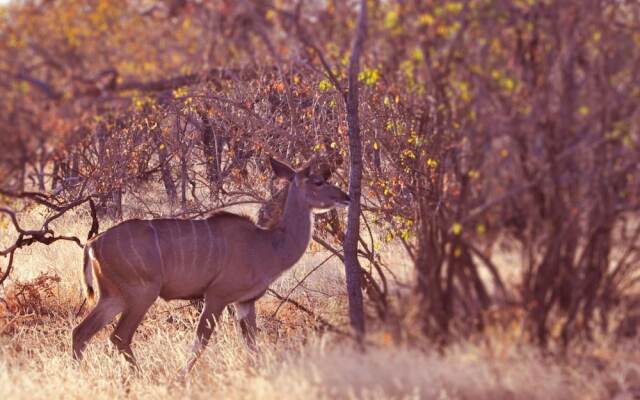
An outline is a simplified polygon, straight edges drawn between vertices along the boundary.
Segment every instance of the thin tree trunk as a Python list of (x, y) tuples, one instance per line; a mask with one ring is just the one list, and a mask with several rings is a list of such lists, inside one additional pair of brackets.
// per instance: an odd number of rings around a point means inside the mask
[(205, 158), (207, 178), (210, 186), (210, 191), (212, 198), (219, 191), (220, 173), (220, 152), (221, 144), (220, 135), (215, 132), (211, 122), (205, 111), (200, 110), (199, 115), (203, 123), (202, 136), (202, 140), (203, 150)]
[(123, 192), (121, 188), (118, 188), (113, 191), (111, 195), (112, 200), (111, 213), (111, 217), (115, 220), (122, 220), (123, 215), (122, 204), (122, 198)]
[(80, 162), (79, 157), (77, 152), (73, 152), (72, 155), (71, 168), (70, 173), (74, 183), (72, 184), (76, 185), (78, 182), (77, 183), (77, 179), (79, 176), (79, 170)]
[[(184, 212), (187, 208), (187, 196), (188, 174), (188, 167), (187, 152), (184, 148), (182, 151), (180, 163), (181, 167), (180, 171), (181, 171), (180, 175), (181, 179), (181, 207)], [(185, 146), (184, 144), (181, 146)]]
[(19, 166), (19, 171), (17, 177), (16, 186), (16, 190), (17, 192), (21, 192), (25, 190), (25, 182), (27, 174), (27, 160), (26, 156), (22, 156), (20, 157)]
[(171, 172), (168, 158), (167, 146), (163, 143), (161, 138), (159, 132), (154, 132), (154, 140), (156, 145), (158, 149), (158, 154), (160, 165), (161, 176), (169, 202), (170, 202), (171, 206), (175, 205), (177, 198), (177, 190)]
[(188, 161), (189, 145), (185, 136), (187, 126), (188, 122), (185, 117), (184, 127), (181, 124), (181, 115), (177, 113), (175, 122), (176, 132), (175, 130), (176, 137), (176, 141), (179, 145), (179, 152), (180, 170), (179, 174), (181, 194), (181, 208), (184, 212), (187, 207), (187, 196), (188, 174)]
[(48, 160), (48, 156), (46, 148), (46, 144), (44, 139), (40, 137), (39, 146), (39, 150), (37, 156), (36, 167), (36, 171), (38, 184), (38, 188), (40, 192), (44, 192), (46, 190), (45, 186), (45, 182), (46, 168)]
[(358, 110), (359, 101), (358, 96), (358, 85), (359, 61), (366, 34), (367, 12), (367, 0), (360, 0), (360, 12), (349, 65), (348, 84), (348, 91), (345, 95), (347, 117), (350, 159), (349, 194), (351, 201), (348, 211), (348, 219), (344, 245), (345, 265), (349, 306), (349, 312), (352, 326), (359, 338), (363, 337), (365, 330), (362, 290), (361, 284), (362, 278), (361, 268), (358, 258), (357, 252), (359, 233), (361, 204), (362, 148), (360, 133)]
[(177, 191), (171, 173), (170, 167), (168, 163), (168, 158), (166, 149), (159, 149), (159, 157), (161, 165), (161, 174), (166, 193), (171, 205), (174, 205), (177, 199)]
[(50, 185), (51, 191), (55, 191), (57, 188), (57, 186), (60, 181), (59, 177), (60, 171), (60, 162), (58, 159), (54, 159), (54, 162), (52, 171), (52, 175), (51, 186)]
[(28, 174), (29, 166), (29, 160), (30, 158), (27, 149), (26, 145), (23, 141), (20, 146), (19, 168), (19, 172), (17, 184), (17, 191), (21, 192), (27, 189), (27, 181), (29, 178), (29, 172)]

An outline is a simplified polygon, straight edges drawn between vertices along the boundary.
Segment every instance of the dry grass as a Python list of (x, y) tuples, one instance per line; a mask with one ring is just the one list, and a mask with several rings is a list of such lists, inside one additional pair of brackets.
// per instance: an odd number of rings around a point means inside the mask
[[(383, 330), (371, 334), (371, 345), (364, 354), (353, 348), (348, 339), (312, 331), (313, 321), (286, 305), (272, 318), (279, 301), (268, 297), (258, 303), (261, 351), (255, 359), (248, 353), (234, 325), (226, 313), (216, 336), (185, 384), (176, 379), (176, 373), (186, 361), (197, 317), (195, 310), (181, 302), (156, 302), (133, 340), (142, 373), (134, 374), (112, 348), (108, 339), (112, 325), (101, 331), (90, 343), (83, 361), (79, 366), (71, 360), (71, 329), (82, 319), (75, 314), (81, 302), (79, 280), (81, 250), (70, 244), (57, 244), (49, 247), (38, 246), (22, 252), (16, 261), (15, 279), (32, 280), (44, 272), (59, 276), (60, 282), (49, 282), (51, 293), (42, 293), (39, 307), (3, 313), (0, 305), (0, 399), (106, 398), (186, 398), (271, 399), (323, 398), (472, 399), (578, 399), (632, 398), (633, 391), (640, 389), (640, 352), (631, 346), (608, 346), (605, 341), (560, 360), (519, 344), (512, 336), (504, 335), (452, 347), (442, 354), (402, 342), (394, 345)], [(295, 298), (338, 326), (346, 324), (342, 268), (335, 262), (329, 262), (296, 293)], [(274, 285), (279, 292), (287, 293), (306, 272), (324, 258), (325, 253), (308, 253), (300, 264)], [(86, 232), (88, 228), (77, 214), (59, 223), (60, 234)], [(10, 298), (13, 290), (9, 286), (0, 296)]]

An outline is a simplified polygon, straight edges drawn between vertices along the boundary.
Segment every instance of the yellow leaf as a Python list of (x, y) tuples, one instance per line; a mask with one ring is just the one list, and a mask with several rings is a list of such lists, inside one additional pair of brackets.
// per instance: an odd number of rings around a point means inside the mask
[(416, 157), (415, 153), (411, 150), (410, 149), (406, 149), (402, 151), (400, 155), (402, 160), (407, 158), (411, 159), (415, 159)]
[(455, 14), (460, 12), (463, 10), (464, 6), (462, 2), (447, 2), (445, 5), (445, 9), (449, 12)]
[(595, 31), (592, 36), (592, 37), (595, 42), (599, 42), (601, 40), (602, 34), (600, 31)]
[(187, 89), (185, 88), (179, 88), (172, 91), (172, 93), (173, 97), (176, 98), (184, 97), (187, 93)]
[(189, 18), (185, 18), (182, 23), (182, 29), (186, 31), (187, 29), (188, 31), (191, 26), (191, 19)]
[(380, 76), (379, 70), (376, 69), (364, 68), (364, 70), (359, 73), (358, 76), (358, 80), (365, 83), (365, 84), (370, 86), (375, 84), (379, 80)]
[(412, 51), (411, 56), (415, 61), (422, 61), (424, 58), (424, 54), (421, 48), (416, 48)]
[(462, 253), (462, 249), (461, 251), (460, 247), (457, 247), (454, 249), (453, 256), (456, 258), (460, 257)]
[(589, 115), (590, 111), (589, 107), (588, 107), (584, 105), (580, 107), (578, 111), (581, 116), (585, 116)]
[(394, 10), (392, 10), (386, 13), (384, 20), (384, 27), (387, 29), (393, 29), (398, 23), (398, 12)]
[(513, 91), (513, 90), (515, 87), (515, 83), (513, 79), (509, 78), (505, 78), (501, 80), (501, 83), (502, 87), (508, 91)]
[(319, 82), (319, 90), (323, 92), (326, 91), (331, 90), (333, 87), (333, 85), (329, 80), (325, 79), (324, 79)]
[(452, 233), (457, 236), (461, 234), (462, 230), (462, 225), (459, 223), (457, 222), (452, 225), (451, 230)]
[(408, 241), (410, 239), (411, 235), (410, 231), (407, 229), (406, 229), (402, 231), (401, 236), (403, 240)]
[(478, 170), (472, 169), (468, 172), (469, 179), (476, 179), (480, 176), (480, 172)]
[(435, 18), (430, 14), (426, 13), (425, 14), (421, 14), (418, 19), (418, 23), (421, 25), (425, 25), (429, 26), (431, 25), (435, 22)]
[(273, 10), (268, 10), (265, 15), (265, 19), (269, 21), (272, 21), (276, 16), (277, 15), (275, 11)]

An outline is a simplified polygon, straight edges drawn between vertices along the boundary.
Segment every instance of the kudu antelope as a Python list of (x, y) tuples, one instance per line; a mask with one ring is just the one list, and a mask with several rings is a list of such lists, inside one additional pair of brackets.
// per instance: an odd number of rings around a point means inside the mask
[(234, 304), (243, 335), (251, 348), (255, 345), (256, 316), (254, 302), (264, 294), (269, 285), (301, 258), (310, 241), (312, 226), (311, 216), (314, 209), (328, 209), (349, 203), (350, 197), (337, 187), (327, 183), (328, 174), (321, 176), (311, 173), (310, 165), (297, 171), (278, 161), (271, 159), (271, 166), (276, 175), (290, 181), (287, 198), (280, 222), (271, 228), (261, 228), (243, 216), (222, 212), (203, 220), (159, 219), (155, 220), (129, 220), (109, 229), (87, 243), (84, 252), (83, 275), (87, 297), (92, 298), (96, 289), (100, 292), (97, 305), (73, 331), (73, 357), (79, 361), (88, 341), (117, 315), (122, 314), (110, 339), (130, 363), (136, 364), (130, 345), (135, 331), (149, 308), (159, 296), (167, 300), (204, 298), (204, 307), (197, 328), (193, 351), (184, 372), (189, 371), (211, 337), (217, 320), (226, 305)]

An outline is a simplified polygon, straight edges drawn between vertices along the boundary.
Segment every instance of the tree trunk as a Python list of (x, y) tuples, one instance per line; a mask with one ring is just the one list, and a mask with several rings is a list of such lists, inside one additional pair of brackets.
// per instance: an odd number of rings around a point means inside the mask
[(181, 207), (182, 211), (186, 211), (187, 207), (187, 186), (189, 182), (188, 171), (189, 144), (185, 134), (188, 122), (185, 117), (184, 127), (181, 123), (180, 114), (178, 114), (175, 121), (176, 127), (176, 141), (179, 146), (179, 154), (180, 170), (179, 174), (181, 194)]
[(73, 152), (72, 155), (71, 167), (70, 174), (73, 179), (74, 185), (77, 184), (77, 179), (79, 176), (79, 172), (80, 162), (79, 157), (77, 152)]
[(187, 151), (183, 149), (180, 162), (181, 167), (180, 171), (181, 187), (181, 207), (184, 212), (187, 208), (187, 196), (188, 174), (188, 168)]
[(113, 190), (111, 197), (112, 197), (112, 218), (115, 220), (122, 220), (123, 215), (122, 204), (122, 198), (123, 192), (121, 188)]
[(367, 11), (366, 6), (367, 0), (360, 0), (360, 12), (349, 65), (348, 88), (345, 98), (347, 117), (350, 159), (349, 194), (351, 201), (348, 211), (348, 219), (344, 245), (345, 265), (349, 306), (349, 311), (352, 327), (361, 340), (365, 331), (362, 290), (362, 274), (357, 252), (360, 225), (362, 162), (362, 145), (360, 133), (358, 110), (359, 101), (358, 96), (358, 83), (359, 61), (366, 33)]
[(58, 159), (54, 159), (54, 162), (52, 171), (52, 175), (51, 186), (50, 185), (51, 191), (56, 191), (58, 183), (60, 182), (60, 162)]
[(215, 196), (219, 190), (220, 176), (220, 167), (221, 149), (222, 145), (220, 135), (215, 132), (210, 120), (205, 111), (199, 111), (200, 118), (203, 124), (202, 135), (201, 139), (205, 158), (207, 179), (210, 186), (211, 197)]
[(15, 187), (17, 192), (23, 192), (25, 189), (25, 181), (27, 173), (27, 161), (26, 156), (21, 156), (23, 157), (20, 157), (18, 173), (17, 175)]
[(155, 131), (153, 136), (155, 144), (158, 150), (158, 156), (160, 164), (160, 168), (161, 176), (169, 202), (170, 202), (171, 206), (175, 205), (177, 198), (177, 189), (171, 173), (166, 143), (165, 145), (162, 140), (159, 132)]
[(46, 168), (48, 161), (48, 156), (46, 148), (46, 143), (44, 138), (40, 138), (36, 164), (36, 171), (38, 186), (38, 191), (43, 192), (46, 190), (45, 183)]

